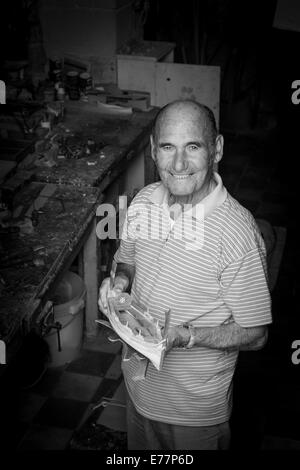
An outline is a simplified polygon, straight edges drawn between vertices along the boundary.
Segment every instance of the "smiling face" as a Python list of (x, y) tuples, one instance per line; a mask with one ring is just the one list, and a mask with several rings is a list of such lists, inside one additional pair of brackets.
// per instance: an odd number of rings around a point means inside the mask
[(213, 163), (218, 161), (222, 158), (223, 140), (222, 136), (218, 136), (213, 144), (211, 141), (211, 134), (209, 131), (209, 124), (205, 115), (197, 104), (189, 102), (177, 102), (168, 106), (157, 124), (156, 129), (155, 136), (151, 138), (152, 157), (156, 163), (162, 182), (172, 195), (178, 198), (187, 198), (192, 200), (198, 202), (209, 193), (209, 190), (212, 179), (213, 169)]

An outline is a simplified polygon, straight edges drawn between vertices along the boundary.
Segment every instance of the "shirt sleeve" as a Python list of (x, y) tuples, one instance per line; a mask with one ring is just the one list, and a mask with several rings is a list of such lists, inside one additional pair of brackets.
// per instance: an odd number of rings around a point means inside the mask
[(234, 321), (243, 327), (254, 327), (268, 324), (272, 322), (271, 307), (271, 300), (268, 287), (266, 261), (263, 252), (258, 248), (254, 248), (237, 260), (229, 264), (224, 270), (221, 275), (221, 285), (223, 298), (225, 303), (231, 310)]

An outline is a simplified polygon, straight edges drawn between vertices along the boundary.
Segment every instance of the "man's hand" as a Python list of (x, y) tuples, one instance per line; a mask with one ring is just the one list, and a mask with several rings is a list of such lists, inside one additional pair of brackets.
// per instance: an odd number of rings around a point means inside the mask
[(126, 290), (129, 282), (127, 278), (123, 276), (116, 276), (114, 282), (113, 289), (110, 288), (110, 278), (105, 278), (102, 283), (99, 290), (99, 294), (98, 305), (100, 310), (103, 314), (107, 316), (108, 310), (108, 300), (107, 302), (108, 297), (115, 297), (117, 296)]

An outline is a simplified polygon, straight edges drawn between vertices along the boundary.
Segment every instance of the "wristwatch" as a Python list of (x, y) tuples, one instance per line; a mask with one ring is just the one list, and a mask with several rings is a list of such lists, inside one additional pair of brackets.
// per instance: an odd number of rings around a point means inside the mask
[(186, 346), (184, 346), (184, 349), (190, 349), (195, 345), (196, 335), (196, 331), (195, 327), (191, 324), (189, 323), (185, 323), (187, 324), (183, 324), (183, 328), (184, 327), (189, 329), (190, 337), (188, 342)]

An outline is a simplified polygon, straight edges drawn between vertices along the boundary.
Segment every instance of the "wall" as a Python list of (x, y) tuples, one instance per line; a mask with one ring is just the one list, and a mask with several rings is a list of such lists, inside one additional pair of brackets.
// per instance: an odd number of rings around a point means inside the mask
[(133, 16), (131, 5), (132, 0), (40, 0), (40, 12), (46, 53), (48, 57), (57, 56), (71, 55), (89, 62), (95, 80), (99, 82), (116, 82), (116, 48), (128, 39), (132, 30)]

